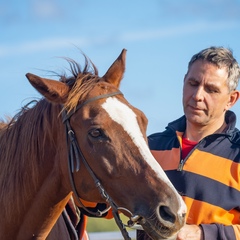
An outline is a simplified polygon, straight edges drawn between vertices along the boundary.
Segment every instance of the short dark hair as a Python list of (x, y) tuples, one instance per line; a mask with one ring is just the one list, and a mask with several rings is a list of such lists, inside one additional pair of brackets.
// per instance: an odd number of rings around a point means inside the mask
[(227, 48), (221, 47), (215, 47), (213, 46), (202, 50), (194, 55), (192, 57), (188, 65), (188, 71), (192, 64), (197, 60), (201, 59), (212, 63), (216, 65), (217, 67), (222, 68), (226, 68), (228, 72), (228, 78), (227, 82), (230, 93), (232, 90), (236, 90), (239, 81), (240, 75), (240, 67), (237, 61), (233, 56), (233, 54), (232, 50)]

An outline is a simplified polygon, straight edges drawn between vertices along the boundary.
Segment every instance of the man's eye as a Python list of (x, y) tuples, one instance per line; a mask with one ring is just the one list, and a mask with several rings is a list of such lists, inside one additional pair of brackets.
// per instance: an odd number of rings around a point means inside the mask
[(212, 93), (217, 93), (219, 91), (217, 90), (212, 88), (208, 88), (207, 91), (207, 92)]
[(188, 83), (192, 86), (198, 86), (198, 83), (193, 81), (191, 81)]

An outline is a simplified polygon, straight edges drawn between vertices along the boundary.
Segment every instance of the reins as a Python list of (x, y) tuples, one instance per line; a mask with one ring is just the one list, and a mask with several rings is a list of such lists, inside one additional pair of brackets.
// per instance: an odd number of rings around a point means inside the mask
[[(91, 215), (96, 217), (100, 217), (111, 209), (116, 223), (118, 226), (125, 240), (131, 240), (125, 226), (122, 222), (119, 215), (118, 210), (124, 210), (130, 213), (131, 217), (128, 223), (128, 226), (132, 226), (139, 219), (138, 215), (134, 216), (129, 210), (121, 207), (118, 207), (105, 190), (101, 183), (92, 170), (82, 152), (75, 136), (75, 134), (70, 125), (70, 118), (77, 110), (81, 108), (85, 105), (93, 101), (100, 99), (111, 97), (116, 95), (123, 94), (119, 91), (111, 93), (97, 96), (90, 99), (77, 106), (78, 107), (69, 113), (67, 113), (64, 109), (63, 114), (63, 123), (65, 124), (66, 130), (67, 146), (69, 147), (68, 162), (68, 168), (70, 180), (71, 185), (74, 196), (75, 194), (75, 199), (82, 208)], [(102, 211), (98, 210), (97, 212), (90, 211), (81, 201), (75, 185), (74, 178), (73, 176), (74, 172), (78, 172), (80, 168), (80, 163), (81, 159), (86, 168), (93, 179), (95, 184), (104, 200), (109, 204), (109, 207)]]

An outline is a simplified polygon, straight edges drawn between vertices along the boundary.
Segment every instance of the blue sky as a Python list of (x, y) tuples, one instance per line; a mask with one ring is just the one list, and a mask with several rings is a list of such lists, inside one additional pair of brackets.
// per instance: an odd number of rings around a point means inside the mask
[[(45, 77), (50, 77), (48, 71), (63, 72), (69, 65), (60, 57), (69, 57), (80, 63), (84, 63), (79, 50), (83, 51), (94, 63), (99, 70), (100, 75), (103, 75), (108, 68), (120, 53), (123, 48), (127, 49), (127, 62), (125, 75), (120, 88), (131, 104), (141, 109), (149, 119), (148, 134), (163, 130), (168, 122), (180, 117), (183, 113), (181, 100), (183, 77), (186, 72), (188, 62), (193, 54), (204, 48), (214, 45), (228, 47), (232, 49), (236, 58), (240, 63), (240, 0), (203, 0), (199, 1), (183, 0), (153, 0), (145, 1), (123, 0), (119, 1), (105, 0), (28, 0), (22, 1), (12, 0), (0, 0), (0, 85), (0, 117), (12, 116), (18, 112), (20, 108), (31, 100), (40, 96), (25, 78), (25, 73), (30, 72)], [(240, 129), (240, 100), (233, 108), (239, 120), (237, 125)]]

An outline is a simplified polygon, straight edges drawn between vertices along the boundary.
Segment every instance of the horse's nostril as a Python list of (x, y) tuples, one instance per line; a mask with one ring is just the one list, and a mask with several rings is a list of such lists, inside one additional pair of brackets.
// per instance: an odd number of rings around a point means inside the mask
[(169, 208), (170, 207), (164, 206), (160, 206), (159, 211), (161, 218), (166, 221), (173, 223), (175, 223), (176, 219), (175, 215), (173, 214)]

